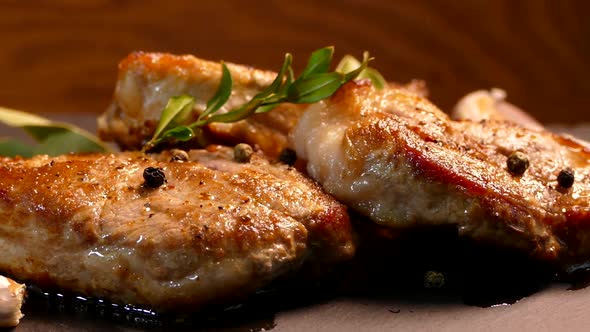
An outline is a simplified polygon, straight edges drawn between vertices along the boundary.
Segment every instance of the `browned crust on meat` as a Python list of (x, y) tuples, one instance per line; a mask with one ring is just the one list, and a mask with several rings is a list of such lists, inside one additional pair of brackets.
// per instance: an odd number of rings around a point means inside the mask
[[(158, 79), (172, 74), (184, 80), (198, 81), (199, 77), (208, 79), (208, 75), (214, 75), (220, 72), (219, 66), (219, 62), (208, 61), (199, 59), (191, 55), (176, 55), (167, 53), (147, 52), (138, 51), (130, 54), (118, 64), (120, 78), (125, 75), (127, 71), (134, 71), (139, 69), (138, 67), (148, 75), (155, 75)], [(248, 87), (257, 87), (260, 81), (272, 81), (276, 75), (276, 73), (247, 66), (234, 64), (230, 63), (226, 63), (232, 71), (232, 78)]]
[[(346, 174), (342, 177), (358, 177), (371, 173), (378, 166), (383, 168), (387, 166), (391, 173), (374, 173), (374, 177), (386, 184), (379, 184), (387, 190), (387, 181), (394, 181), (389, 185), (393, 193), (405, 193), (396, 197), (402, 203), (388, 202), (394, 204), (385, 214), (373, 215), (375, 205), (362, 200), (343, 199), (343, 202), (371, 217), (378, 223), (398, 228), (406, 228), (416, 224), (431, 225), (442, 223), (456, 224), (460, 232), (473, 238), (528, 251), (535, 257), (552, 260), (560, 259), (565, 264), (584, 262), (590, 259), (590, 151), (587, 147), (565, 137), (544, 131), (533, 131), (507, 122), (491, 121), (477, 123), (470, 121), (453, 121), (424, 98), (400, 89), (385, 89), (380, 91), (367, 84), (351, 83), (343, 87), (327, 103), (326, 110), (336, 109), (340, 116), (352, 118), (342, 141), (344, 152)], [(512, 175), (507, 168), (507, 157), (514, 151), (521, 151), (530, 159), (530, 166), (522, 176)], [(575, 170), (575, 183), (571, 189), (561, 188), (557, 182), (558, 172), (569, 167)], [(424, 200), (424, 208), (435, 207), (431, 211), (445, 211), (446, 215), (430, 215), (426, 212), (412, 209), (412, 201)]]
[[(231, 149), (216, 147), (213, 152), (203, 151), (190, 152), (190, 162), (170, 162), (171, 153), (148, 155), (137, 153), (69, 155), (54, 158), (39, 156), (32, 159), (0, 159), (0, 249), (3, 253), (0, 270), (20, 279), (46, 286), (53, 286), (88, 295), (106, 297), (118, 302), (147, 305), (159, 310), (194, 310), (205, 304), (219, 303), (248, 294), (275, 277), (300, 266), (304, 259), (314, 259), (320, 264), (351, 258), (354, 251), (350, 224), (344, 207), (322, 192), (317, 185), (285, 165), (272, 165), (256, 154), (248, 165), (231, 161)], [(163, 168), (168, 182), (158, 188), (150, 188), (145, 185), (142, 173), (147, 166)]]

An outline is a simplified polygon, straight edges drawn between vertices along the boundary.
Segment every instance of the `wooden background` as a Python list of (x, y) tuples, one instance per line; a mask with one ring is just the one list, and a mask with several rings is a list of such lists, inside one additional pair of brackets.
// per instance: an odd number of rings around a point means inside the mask
[(327, 45), (336, 45), (337, 56), (349, 53), (359, 55), (368, 49), (376, 58), (374, 64), (388, 79), (404, 81), (414, 78), (427, 79), (434, 102), (447, 111), (460, 96), (473, 89), (499, 87), (508, 91), (509, 99), (543, 121), (570, 123), (590, 120), (590, 1), (483, 0), (397, 1), (378, 0), (268, 1), (218, 0), (212, 1), (68, 0), (44, 1), (0, 0), (0, 105), (36, 112), (101, 112), (109, 102), (116, 76), (116, 63), (132, 50), (165, 51), (176, 53), (191, 53), (214, 60), (220, 59), (274, 69), (279, 66), (285, 52), (293, 52), (298, 69), (311, 50)]

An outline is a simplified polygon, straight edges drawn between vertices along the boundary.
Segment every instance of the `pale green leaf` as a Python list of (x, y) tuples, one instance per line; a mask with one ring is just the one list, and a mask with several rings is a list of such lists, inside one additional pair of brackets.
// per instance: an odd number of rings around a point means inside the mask
[(345, 55), (336, 67), (335, 71), (345, 74), (357, 71), (358, 74), (355, 78), (362, 79), (370, 79), (372, 83), (377, 89), (381, 89), (385, 87), (387, 83), (383, 76), (375, 69), (368, 66), (359, 72), (358, 70), (362, 65), (360, 61), (353, 56), (349, 55)]
[(342, 73), (344, 74), (353, 71), (361, 66), (361, 62), (355, 57), (351, 55), (347, 54), (342, 58), (338, 64), (335, 69), (336, 72)]
[(334, 47), (333, 46), (322, 48), (317, 50), (312, 53), (309, 59), (306, 67), (300, 75), (299, 79), (303, 79), (313, 74), (325, 73), (329, 70), (333, 55), (334, 51)]
[(258, 107), (255, 111), (255, 114), (264, 113), (268, 112), (272, 110), (277, 107), (280, 103), (281, 102), (275, 102), (273, 103), (272, 103)]
[(9, 138), (0, 138), (0, 156), (14, 157), (19, 156), (23, 157), (28, 158), (33, 156), (33, 146), (17, 140)]
[(162, 140), (159, 140), (160, 136), (173, 122), (178, 115), (185, 112), (189, 112), (193, 109), (195, 101), (192, 96), (185, 95), (181, 95), (170, 98), (166, 106), (162, 112), (161, 116), (153, 136), (151, 140), (144, 146), (144, 150), (148, 150), (154, 146), (156, 141), (160, 142)]
[(230, 112), (220, 114), (216, 114), (212, 116), (208, 119), (208, 123), (219, 122), (223, 122), (227, 123), (232, 122), (236, 122), (246, 118), (255, 113), (256, 109), (262, 105), (262, 99), (255, 99), (250, 102), (237, 109)]
[(49, 137), (53, 135), (61, 133), (68, 130), (63, 127), (56, 126), (52, 125), (39, 126), (35, 125), (27, 125), (21, 127), (24, 131), (32, 137), (35, 141), (40, 142), (44, 141)]
[(40, 127), (53, 125), (53, 122), (45, 118), (32, 114), (8, 108), (0, 107), (0, 122), (4, 123), (5, 125), (13, 127), (36, 126)]
[(172, 138), (176, 139), (178, 141), (187, 141), (194, 137), (194, 133), (193, 131), (190, 127), (186, 126), (179, 126), (168, 130), (157, 140), (153, 143), (157, 144), (165, 140)]
[(347, 82), (354, 79), (358, 77), (360, 73), (364, 71), (368, 66), (368, 63), (373, 59), (369, 57), (369, 53), (364, 51), (363, 56), (363, 60), (358, 68), (344, 74), (344, 80)]
[(103, 152), (104, 150), (101, 146), (90, 140), (85, 139), (85, 138), (77, 133), (69, 131), (62, 131), (64, 132), (56, 133), (47, 137), (45, 140), (33, 147), (33, 155), (42, 154), (46, 154), (51, 156), (55, 156), (75, 152)]
[(291, 63), (292, 65), (292, 54), (286, 53), (284, 61), (279, 72), (273, 81), (270, 86), (261, 93), (255, 96), (254, 99), (259, 98), (266, 97), (272, 93), (276, 93), (280, 90), (284, 80), (284, 77), (287, 73), (287, 83), (289, 83), (289, 78), (292, 74)]
[(198, 120), (206, 119), (209, 114), (214, 113), (220, 109), (229, 99), (231, 95), (232, 90), (233, 82), (231, 75), (228, 68), (224, 62), (221, 62), (222, 70), (222, 74), (221, 78), (220, 83), (216, 92), (212, 98), (207, 102), (206, 108), (199, 116)]
[(250, 101), (238, 108), (226, 113), (213, 115), (204, 122), (198, 122), (192, 125), (194, 127), (215, 122), (235, 122), (246, 118), (255, 113), (260, 113), (271, 110), (270, 108), (258, 110), (261, 106), (261, 105), (272, 100), (279, 100), (281, 95), (292, 82), (293, 80), (293, 73), (291, 68), (292, 58), (291, 54), (287, 53), (280, 71), (279, 72), (271, 84), (261, 92), (254, 96)]
[[(64, 133), (72, 133), (71, 137), (81, 141), (79, 146), (84, 147), (92, 147), (90, 151), (110, 151), (109, 147), (102, 142), (95, 136), (83, 129), (71, 124), (51, 121), (51, 120), (35, 115), (24, 112), (2, 107), (0, 107), (0, 123), (13, 127), (20, 127), (34, 138), (37, 142), (43, 142), (55, 135), (61, 135)], [(75, 149), (67, 152), (87, 152), (84, 150)]]
[(383, 89), (387, 84), (387, 82), (383, 76), (375, 69), (370, 67), (368, 67), (360, 73), (358, 77), (359, 79), (365, 78), (370, 79), (374, 87), (378, 89)]

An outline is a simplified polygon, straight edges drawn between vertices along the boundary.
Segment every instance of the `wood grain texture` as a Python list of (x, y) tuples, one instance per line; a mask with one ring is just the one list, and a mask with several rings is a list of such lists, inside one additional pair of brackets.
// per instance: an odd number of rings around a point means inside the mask
[(348, 53), (359, 55), (368, 49), (376, 58), (374, 64), (388, 79), (405, 81), (415, 77), (428, 81), (433, 101), (447, 111), (460, 96), (474, 89), (500, 87), (508, 91), (509, 99), (545, 122), (573, 122), (590, 120), (590, 22), (587, 18), (590, 8), (589, 1), (483, 0), (392, 1), (382, 0), (347, 0), (251, 1), (229, 0), (203, 1), (75, 0), (39, 1), (0, 0), (0, 104), (33, 112), (102, 112), (111, 98), (118, 61), (133, 50), (162, 51), (193, 54), (215, 60), (221, 59), (273, 69), (278, 67), (285, 52), (293, 52), (297, 68), (301, 68), (309, 52), (321, 46), (336, 45), (337, 55)]

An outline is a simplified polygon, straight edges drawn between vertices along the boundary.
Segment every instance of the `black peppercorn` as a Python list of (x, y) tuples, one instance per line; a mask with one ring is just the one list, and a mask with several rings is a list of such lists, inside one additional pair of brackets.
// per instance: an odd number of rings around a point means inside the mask
[(507, 165), (508, 171), (514, 175), (518, 176), (523, 175), (526, 170), (528, 169), (529, 165), (529, 161), (527, 156), (523, 153), (519, 151), (515, 151), (509, 155), (507, 161)]
[(571, 168), (565, 168), (558, 173), (557, 179), (559, 186), (566, 189), (572, 187), (575, 179), (574, 172)]
[(291, 149), (287, 148), (280, 153), (279, 157), (279, 161), (286, 164), (290, 166), (294, 165), (297, 159), (297, 156), (295, 151)]
[(153, 188), (157, 188), (163, 185), (167, 181), (165, 177), (165, 175), (161, 168), (151, 167), (147, 167), (144, 171), (143, 173), (143, 177), (147, 186)]

